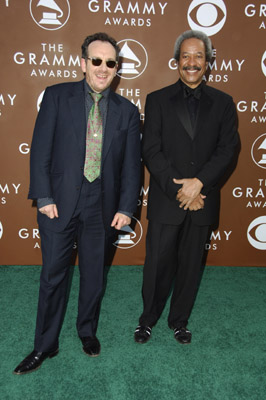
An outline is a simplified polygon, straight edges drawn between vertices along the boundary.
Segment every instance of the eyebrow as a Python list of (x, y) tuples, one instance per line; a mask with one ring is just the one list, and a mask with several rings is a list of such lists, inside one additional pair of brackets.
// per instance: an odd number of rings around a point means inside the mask
[[(89, 56), (94, 59), (99, 59), (103, 60), (104, 59), (100, 56)], [(106, 61), (116, 61), (116, 59), (114, 58), (107, 58)]]
[(194, 53), (195, 52), (184, 51), (180, 53), (183, 54), (197, 54), (204, 55), (204, 52), (200, 51), (198, 51)]

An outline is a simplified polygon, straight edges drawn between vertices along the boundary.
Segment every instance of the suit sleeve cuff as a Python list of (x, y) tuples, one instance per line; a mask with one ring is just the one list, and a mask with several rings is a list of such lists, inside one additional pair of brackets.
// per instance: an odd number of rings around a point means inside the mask
[(52, 199), (54, 198), (50, 198), (46, 197), (48, 198), (43, 198), (37, 199), (37, 208), (39, 209), (43, 207), (51, 204), (55, 204), (54, 200)]
[(118, 212), (127, 216), (130, 218), (132, 218), (133, 214), (133, 213), (128, 212), (119, 210)]

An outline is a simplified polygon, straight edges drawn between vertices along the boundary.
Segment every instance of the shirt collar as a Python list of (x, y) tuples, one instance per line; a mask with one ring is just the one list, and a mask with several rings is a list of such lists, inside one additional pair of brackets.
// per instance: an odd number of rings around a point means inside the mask
[[(89, 85), (86, 80), (85, 78), (84, 82), (85, 90), (86, 95), (88, 93), (92, 93), (94, 92)], [(110, 91), (110, 87), (107, 88), (103, 91), (101, 93), (103, 97), (107, 99), (109, 95)]]
[(190, 96), (194, 96), (195, 98), (199, 100), (201, 96), (202, 86), (202, 82), (194, 89), (193, 89), (187, 85), (182, 81), (181, 82), (183, 88), (184, 98), (186, 98)]

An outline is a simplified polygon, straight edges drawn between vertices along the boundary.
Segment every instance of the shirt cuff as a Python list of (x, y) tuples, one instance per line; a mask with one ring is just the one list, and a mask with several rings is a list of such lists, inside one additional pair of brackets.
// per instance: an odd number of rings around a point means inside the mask
[(43, 207), (51, 204), (55, 204), (54, 200), (52, 199), (54, 198), (50, 198), (46, 197), (48, 198), (43, 198), (37, 199), (37, 208), (39, 209)]
[(132, 218), (133, 214), (133, 213), (128, 212), (124, 211), (120, 211), (120, 209), (118, 212), (127, 216), (130, 218)]

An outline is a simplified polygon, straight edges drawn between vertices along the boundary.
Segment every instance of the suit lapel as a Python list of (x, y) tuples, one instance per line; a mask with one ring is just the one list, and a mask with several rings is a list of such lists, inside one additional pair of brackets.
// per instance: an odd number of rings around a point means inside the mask
[(194, 136), (194, 133), (191, 122), (190, 118), (189, 113), (185, 104), (182, 88), (180, 82), (178, 81), (175, 87), (176, 87), (176, 91), (172, 99), (174, 106), (175, 110), (174, 115), (177, 115), (178, 119), (180, 120), (186, 131), (193, 140)]
[(212, 99), (210, 98), (206, 92), (206, 88), (204, 84), (202, 87), (202, 91), (200, 100), (198, 113), (197, 118), (195, 125), (195, 136), (200, 133), (201, 130), (207, 115), (211, 112), (213, 112), (211, 110), (213, 103)]
[(189, 113), (185, 104), (181, 85), (179, 81), (178, 81), (175, 87), (175, 92), (173, 96), (172, 95), (172, 100), (174, 105), (176, 114), (179, 119), (184, 127), (186, 131), (193, 141), (196, 136), (201, 130), (203, 123), (204, 125), (205, 116), (212, 111), (211, 110), (213, 102), (207, 93), (206, 89), (207, 89), (205, 85), (202, 86), (202, 90), (197, 117), (195, 124), (194, 131), (190, 119)]
[(191, 138), (192, 140), (194, 137), (194, 131), (191, 122), (188, 110), (185, 104), (184, 100), (183, 95), (182, 96), (178, 96), (177, 105), (177, 114), (179, 118), (185, 129)]
[(72, 117), (76, 139), (83, 155), (85, 150), (86, 130), (86, 122), (85, 105), (84, 84), (84, 80), (79, 82), (73, 87), (73, 91), (68, 100), (70, 110), (70, 114)]
[[(72, 119), (74, 127), (75, 135), (83, 157), (85, 152), (86, 140), (86, 127), (87, 123), (86, 119), (85, 106), (84, 80), (77, 83), (73, 88), (73, 90), (68, 100), (70, 112)], [(104, 135), (103, 149), (102, 154), (103, 162), (110, 147), (114, 134), (116, 130), (119, 119), (120, 112), (119, 107), (120, 102), (118, 98), (114, 92), (110, 91), (110, 95)]]
[(115, 132), (116, 131), (120, 113), (119, 106), (120, 101), (114, 92), (110, 91), (108, 109), (105, 128), (102, 155), (102, 162), (103, 162), (107, 154), (113, 139)]

